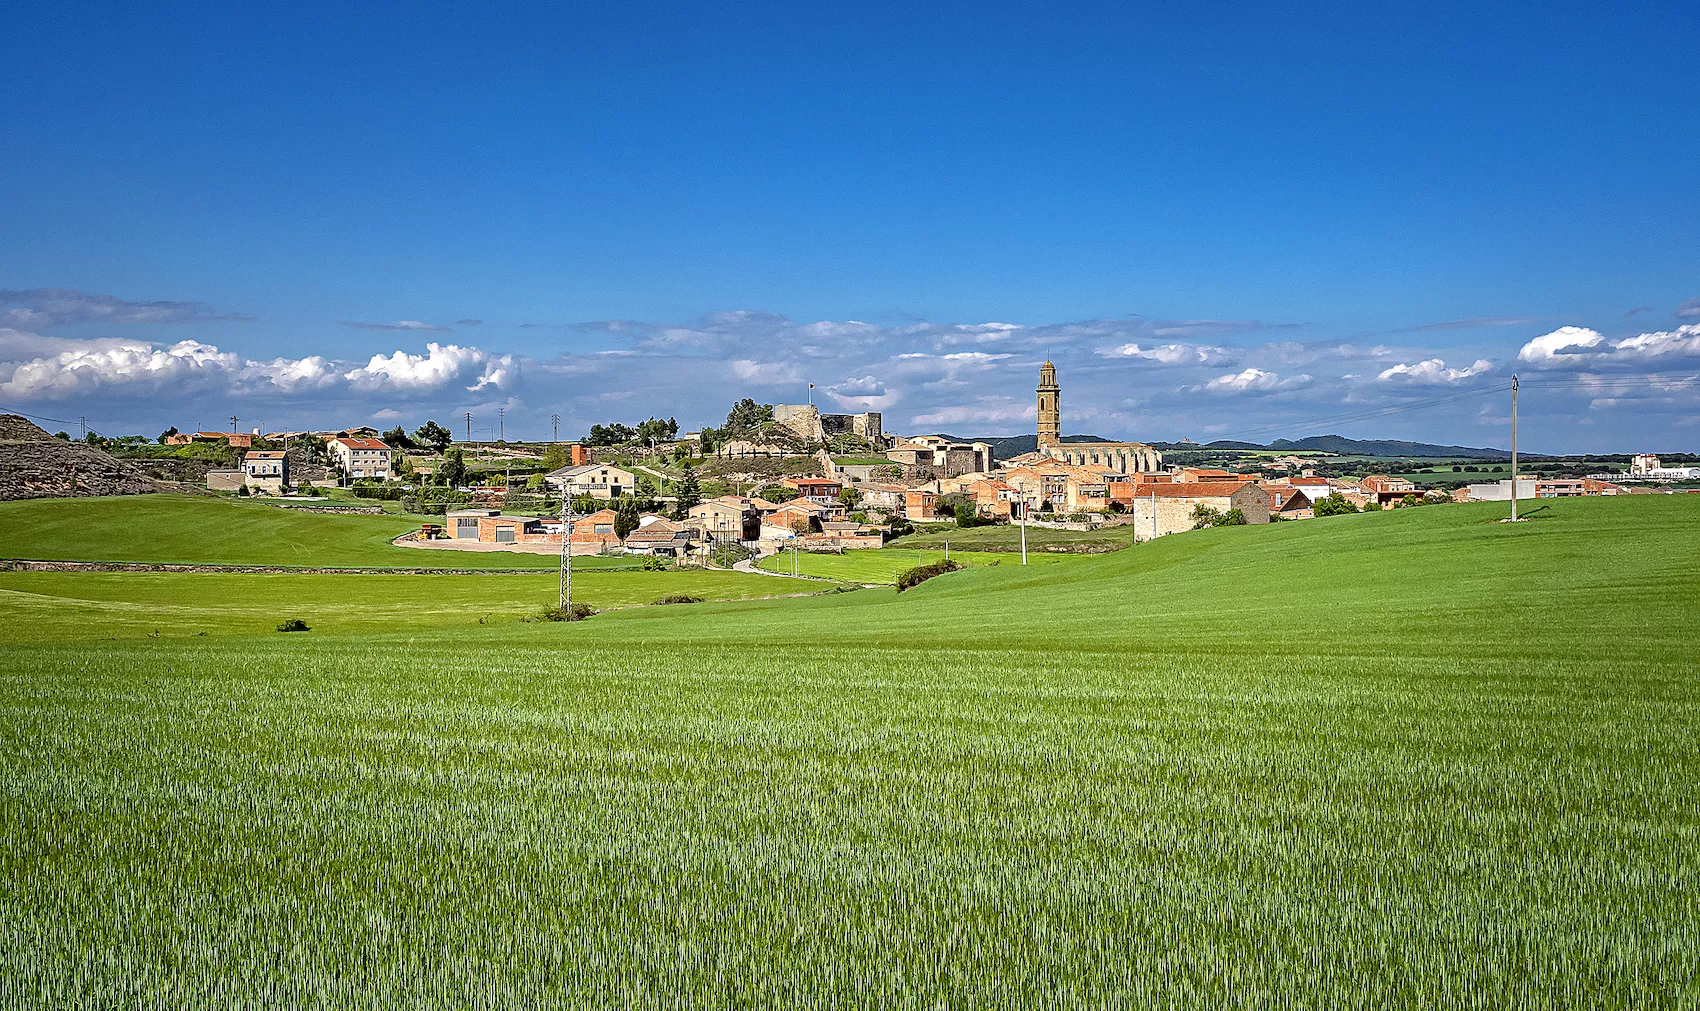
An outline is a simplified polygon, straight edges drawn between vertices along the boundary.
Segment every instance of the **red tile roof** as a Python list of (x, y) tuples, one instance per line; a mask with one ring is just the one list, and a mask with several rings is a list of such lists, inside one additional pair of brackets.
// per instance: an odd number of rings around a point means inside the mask
[(378, 439), (359, 437), (341, 437), (331, 440), (351, 449), (378, 450), (389, 450), (388, 445)]

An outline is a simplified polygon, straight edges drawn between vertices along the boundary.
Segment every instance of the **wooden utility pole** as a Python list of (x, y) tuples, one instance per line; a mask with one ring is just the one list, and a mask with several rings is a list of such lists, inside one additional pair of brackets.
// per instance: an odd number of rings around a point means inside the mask
[(1517, 420), (1518, 378), (1514, 373), (1512, 377), (1511, 388), (1512, 396), (1511, 419), (1511, 521), (1517, 521), (1518, 478), (1517, 443)]
[(572, 590), (572, 570), (570, 548), (571, 510), (571, 499), (566, 481), (562, 480), (560, 487), (562, 497), (561, 512), (561, 544), (559, 590), (559, 603), (564, 619), (571, 620)]

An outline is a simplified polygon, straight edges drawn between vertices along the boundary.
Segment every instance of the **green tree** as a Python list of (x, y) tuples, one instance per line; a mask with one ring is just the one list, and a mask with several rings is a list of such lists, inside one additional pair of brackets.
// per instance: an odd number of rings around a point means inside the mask
[(838, 498), (839, 502), (848, 510), (854, 510), (862, 500), (862, 493), (854, 487), (846, 486), (841, 492)]
[(418, 445), (428, 448), (433, 452), (440, 455), (444, 453), (453, 441), (452, 433), (446, 428), (440, 425), (433, 420), (428, 420), (425, 424), (414, 430), (413, 441)]
[(699, 482), (691, 465), (687, 462), (683, 466), (682, 476), (675, 486), (677, 516), (683, 517), (688, 514), (688, 510), (701, 502), (701, 491)]
[(636, 500), (631, 497), (623, 497), (617, 505), (614, 523), (614, 533), (622, 541), (640, 525), (640, 515)]
[(1402, 499), (1400, 503), (1402, 507), (1410, 507), (1422, 505), (1424, 500), (1414, 493), (1406, 494)]
[(1313, 506), (1313, 516), (1320, 517), (1357, 513), (1358, 509), (1355, 505), (1338, 492), (1334, 492), (1316, 501)]
[(467, 470), (461, 449), (457, 447), (449, 450), (438, 472), (446, 486), (450, 488), (458, 488), (465, 484), (467, 477)]
[(746, 397), (734, 404), (727, 417), (723, 434), (729, 438), (743, 438), (760, 431), (763, 425), (773, 420), (773, 404), (759, 404), (752, 399)]

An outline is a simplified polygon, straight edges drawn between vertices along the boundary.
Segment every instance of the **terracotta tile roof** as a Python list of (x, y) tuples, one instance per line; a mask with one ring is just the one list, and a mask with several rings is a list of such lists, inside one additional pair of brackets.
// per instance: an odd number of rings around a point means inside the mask
[(378, 439), (358, 437), (339, 437), (332, 441), (351, 449), (370, 450), (389, 450), (388, 445)]
[(1196, 497), (1228, 497), (1249, 486), (1256, 487), (1245, 482), (1235, 481), (1214, 481), (1164, 484), (1152, 484), (1141, 488), (1140, 497), (1149, 497), (1154, 493), (1158, 498), (1167, 497), (1187, 498)]

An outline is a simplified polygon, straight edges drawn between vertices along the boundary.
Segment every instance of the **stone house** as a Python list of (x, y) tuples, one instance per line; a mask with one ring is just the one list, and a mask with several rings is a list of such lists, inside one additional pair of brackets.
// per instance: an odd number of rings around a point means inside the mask
[(661, 557), (683, 558), (688, 555), (696, 538), (696, 531), (684, 524), (675, 522), (654, 514), (645, 514), (640, 519), (640, 528), (629, 533), (624, 542), (624, 548), (628, 553)]
[(561, 468), (546, 475), (545, 482), (558, 489), (565, 489), (566, 494), (576, 497), (586, 496), (605, 501), (633, 493), (636, 487), (636, 479), (633, 472), (608, 464), (592, 463)]
[(928, 489), (907, 489), (904, 495), (904, 506), (903, 515), (909, 520), (928, 520), (936, 518), (934, 506), (938, 493)]
[(918, 436), (899, 443), (886, 452), (886, 458), (910, 471), (925, 470), (936, 476), (949, 477), (963, 474), (990, 471), (995, 463), (992, 445), (982, 442), (958, 443), (936, 436)]
[[(703, 534), (705, 540), (721, 541), (730, 540), (752, 540), (759, 537), (762, 515), (753, 500), (735, 496), (724, 496), (702, 502), (688, 510), (688, 525)], [(777, 511), (780, 507), (774, 506), (772, 511)]]
[(243, 463), (244, 483), (251, 491), (259, 490), (278, 495), (282, 495), (288, 485), (288, 459), (285, 453), (280, 451), (250, 451), (245, 454)]
[(780, 485), (796, 490), (803, 499), (823, 504), (836, 504), (844, 486), (841, 481), (831, 478), (809, 477), (790, 477), (782, 480)]
[(1143, 540), (1194, 529), (1193, 511), (1199, 506), (1205, 506), (1224, 513), (1239, 508), (1249, 525), (1269, 523), (1270, 498), (1266, 490), (1254, 483), (1235, 481), (1195, 482), (1150, 483), (1140, 486), (1129, 511), (1136, 539)]

